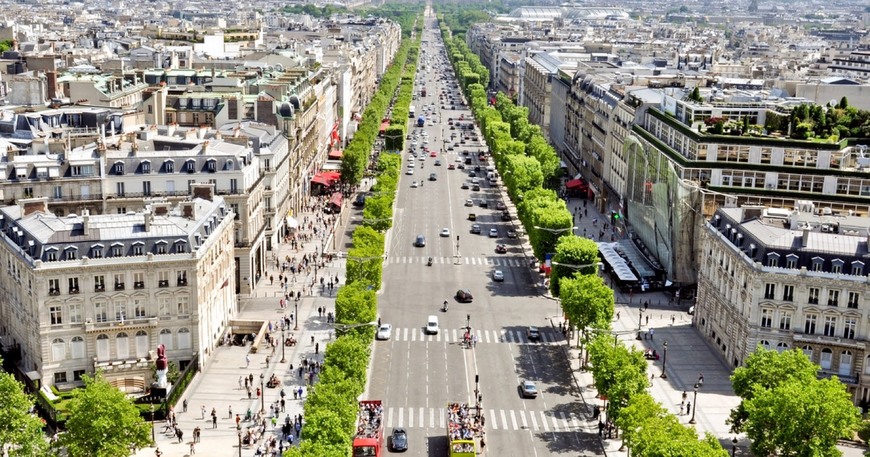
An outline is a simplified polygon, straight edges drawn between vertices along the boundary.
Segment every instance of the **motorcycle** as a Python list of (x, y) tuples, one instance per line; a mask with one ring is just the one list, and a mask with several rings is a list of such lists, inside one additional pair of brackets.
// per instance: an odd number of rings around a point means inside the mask
[(447, 312), (448, 310), (448, 302), (445, 300), (443, 304), (442, 311), (443, 312)]
[(427, 262), (427, 266), (432, 266), (433, 262), (433, 258), (431, 257), (429, 257)]

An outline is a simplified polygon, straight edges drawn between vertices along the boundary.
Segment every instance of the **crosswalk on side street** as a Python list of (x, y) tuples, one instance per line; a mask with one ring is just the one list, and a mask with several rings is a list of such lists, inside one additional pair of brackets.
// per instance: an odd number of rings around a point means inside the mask
[[(532, 341), (528, 339), (525, 330), (486, 330), (478, 329), (472, 331), (478, 338), (477, 344), (502, 343), (525, 344), (550, 344), (564, 341), (564, 337), (556, 331), (539, 330), (540, 337), (538, 341)], [(465, 329), (443, 329), (435, 335), (425, 334), (423, 328), (412, 328), (393, 328), (391, 337), (392, 341), (407, 342), (434, 342), (457, 343), (464, 341)]]
[[(489, 431), (502, 430), (527, 430), (549, 432), (597, 432), (596, 424), (571, 412), (557, 411), (544, 411), (492, 409), (483, 409), (487, 427)], [(446, 426), (445, 408), (419, 407), (387, 407), (385, 413), (386, 425), (388, 429), (393, 427), (442, 429)]]
[[(432, 256), (433, 264), (455, 264), (458, 260), (465, 265), (481, 265), (507, 267), (524, 267), (528, 265), (527, 261), (523, 258), (517, 257), (464, 257)], [(385, 259), (385, 264), (427, 264), (429, 256), (390, 256)]]

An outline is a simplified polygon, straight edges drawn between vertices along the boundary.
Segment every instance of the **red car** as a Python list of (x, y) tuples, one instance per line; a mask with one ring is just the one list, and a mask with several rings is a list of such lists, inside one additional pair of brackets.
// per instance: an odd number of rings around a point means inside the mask
[(498, 244), (495, 249), (496, 253), (498, 253), (502, 254), (507, 253), (507, 249), (505, 245), (503, 244)]
[(456, 168), (454, 164), (450, 164), (448, 167), (448, 170), (454, 170)]
[(434, 150), (430, 152), (430, 157), (437, 157), (437, 155), (436, 150), (435, 152)]

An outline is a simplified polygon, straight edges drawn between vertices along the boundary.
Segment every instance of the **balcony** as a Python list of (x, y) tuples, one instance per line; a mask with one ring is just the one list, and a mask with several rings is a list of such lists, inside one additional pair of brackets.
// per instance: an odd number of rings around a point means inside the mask
[(145, 284), (144, 281), (136, 281), (138, 282), (134, 282), (134, 289), (143, 289), (145, 288)]
[(103, 284), (96, 284), (94, 288), (95, 292), (104, 292), (105, 290), (105, 285)]
[(74, 287), (69, 289), (69, 294), (79, 294), (80, 292), (78, 287)]
[(858, 375), (842, 374), (832, 370), (821, 370), (817, 373), (818, 379), (828, 379), (832, 377), (837, 376), (842, 383), (856, 385), (858, 384)]
[(121, 321), (113, 321), (95, 322), (87, 321), (84, 325), (84, 330), (89, 333), (96, 332), (103, 332), (110, 329), (119, 329), (154, 328), (158, 327), (159, 319), (156, 317), (149, 317), (147, 318), (138, 318)]
[(115, 283), (114, 288), (114, 290), (124, 290), (125, 288), (125, 284), (123, 283)]
[(48, 292), (50, 296), (56, 296), (60, 295), (60, 290), (58, 289), (49, 289), (49, 292)]
[(186, 286), (187, 284), (187, 279), (185, 278), (178, 278), (177, 283), (178, 286)]
[(158, 283), (158, 287), (165, 288), (165, 287), (169, 287), (169, 281), (167, 280), (159, 280)]

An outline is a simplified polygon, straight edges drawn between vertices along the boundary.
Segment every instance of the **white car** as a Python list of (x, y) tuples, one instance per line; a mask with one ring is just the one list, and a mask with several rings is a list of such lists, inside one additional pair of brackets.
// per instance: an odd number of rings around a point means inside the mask
[(409, 167), (406, 172), (406, 175), (413, 175), (414, 173), (414, 169)]
[(472, 199), (467, 199), (465, 202), (465, 206), (468, 207), (473, 207), (474, 205), (474, 203)]
[(491, 228), (489, 232), (489, 237), (492, 238), (497, 238), (498, 236), (498, 232), (496, 228)]
[(378, 329), (376, 335), (376, 340), (388, 340), (391, 338), (392, 328), (391, 324), (382, 324)]
[(411, 186), (409, 187), (414, 188), (418, 188), (418, 184), (417, 181), (412, 181)]
[(446, 227), (441, 230), (440, 235), (442, 237), (448, 237), (450, 236), (450, 232), (449, 228), (446, 228)]
[(427, 320), (425, 331), (426, 334), (437, 334), (439, 331), (439, 325), (438, 316), (430, 315)]
[(499, 270), (494, 270), (492, 274), (492, 277), (493, 281), (499, 282), (503, 282), (504, 280), (504, 275), (503, 271)]

